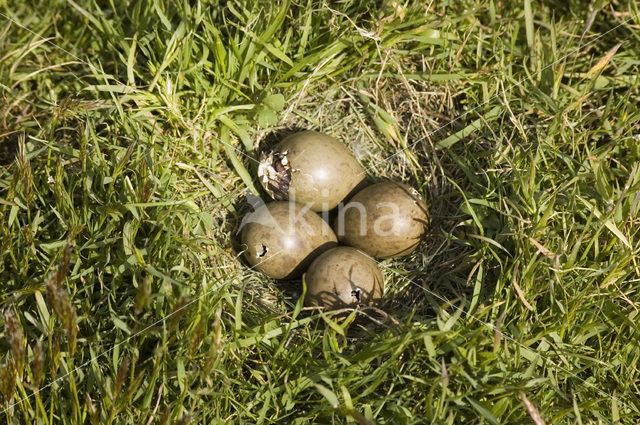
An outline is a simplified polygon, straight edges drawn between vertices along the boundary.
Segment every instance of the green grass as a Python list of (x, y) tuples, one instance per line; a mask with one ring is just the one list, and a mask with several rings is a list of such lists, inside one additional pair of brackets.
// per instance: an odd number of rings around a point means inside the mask
[[(398, 4), (390, 2), (190, 1), (44, 0), (0, 3), (0, 281), (0, 424), (329, 423), (389, 424), (534, 423), (535, 411), (548, 424), (636, 424), (640, 418), (640, 13), (637, 2), (444, 1)], [(432, 224), (426, 241), (410, 257), (382, 262), (387, 288), (383, 306), (344, 317), (300, 308), (301, 284), (275, 282), (241, 264), (233, 247), (233, 236), (247, 207), (246, 196), (257, 188), (255, 159), (264, 143), (297, 127), (322, 130), (346, 141), (373, 180), (386, 177), (407, 181), (429, 202)]]

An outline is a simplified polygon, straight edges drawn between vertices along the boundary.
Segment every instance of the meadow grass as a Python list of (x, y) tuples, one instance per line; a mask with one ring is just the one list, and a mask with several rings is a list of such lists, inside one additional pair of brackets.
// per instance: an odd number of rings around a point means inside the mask
[[(0, 382), (0, 423), (67, 424), (271, 423), (448, 424), (636, 424), (640, 419), (640, 218), (640, 9), (635, 1), (558, 2), (477, 0), (406, 2), (344, 0), (340, 2), (235, 0), (222, 2), (192, 1), (39, 0), (0, 2)], [(367, 171), (369, 181), (388, 178), (409, 182), (425, 196), (432, 222), (423, 244), (408, 257), (381, 262), (387, 289), (382, 306), (341, 315), (302, 308), (300, 282), (276, 282), (242, 264), (234, 247), (235, 233), (252, 196), (261, 195), (254, 171), (261, 148), (286, 134), (301, 128), (322, 130), (346, 142)]]

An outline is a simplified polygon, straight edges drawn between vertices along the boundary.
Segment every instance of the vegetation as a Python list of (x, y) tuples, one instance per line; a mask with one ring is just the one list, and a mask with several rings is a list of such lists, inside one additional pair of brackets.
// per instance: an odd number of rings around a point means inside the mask
[[(480, 0), (406, 2), (281, 0), (171, 1), (33, 0), (0, 3), (0, 423), (67, 424), (269, 423), (450, 424), (467, 423), (636, 424), (640, 417), (640, 14), (637, 2), (616, 0), (587, 2)], [(382, 262), (387, 289), (381, 308), (338, 314), (301, 308), (301, 282), (274, 282), (240, 262), (234, 234), (256, 193), (255, 162), (261, 147), (298, 128), (322, 130), (346, 142), (371, 175), (403, 180), (418, 188), (429, 204), (432, 222), (428, 237), (410, 257)]]

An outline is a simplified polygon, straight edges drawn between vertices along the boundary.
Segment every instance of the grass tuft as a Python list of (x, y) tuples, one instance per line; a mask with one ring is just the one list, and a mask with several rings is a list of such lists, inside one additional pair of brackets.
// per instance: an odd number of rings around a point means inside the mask
[[(437, 2), (344, 1), (340, 2), (233, 0), (222, 2), (40, 0), (0, 4), (0, 312), (0, 422), (9, 424), (322, 423), (397, 424), (440, 423), (637, 423), (640, 413), (639, 241), (640, 183), (640, 11), (634, 2), (475, 1)], [(322, 313), (302, 308), (300, 282), (275, 282), (243, 266), (234, 245), (236, 228), (260, 188), (254, 175), (259, 152), (277, 137), (298, 129), (319, 129), (343, 140), (366, 169), (369, 182), (386, 177), (408, 182), (423, 194), (430, 208), (431, 228), (419, 249), (407, 257), (381, 262), (387, 290), (380, 309)]]

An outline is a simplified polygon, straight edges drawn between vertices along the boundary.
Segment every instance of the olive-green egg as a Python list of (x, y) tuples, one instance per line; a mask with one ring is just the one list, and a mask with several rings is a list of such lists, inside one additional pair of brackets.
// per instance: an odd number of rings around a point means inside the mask
[(261, 183), (267, 193), (275, 200), (291, 200), (310, 207), (314, 211), (328, 211), (338, 205), (364, 178), (364, 170), (346, 146), (336, 139), (328, 135), (313, 131), (302, 131), (294, 134), (284, 139), (269, 153), (262, 158), (258, 171)]
[(241, 231), (241, 242), (245, 257), (251, 266), (271, 277), (278, 279), (299, 277), (314, 258), (325, 250), (337, 245), (337, 239), (331, 227), (314, 212), (296, 203), (284, 202), (272, 202), (259, 207), (243, 219)]
[(305, 280), (307, 287), (307, 291), (304, 302), (308, 306), (317, 306), (332, 309), (370, 305), (374, 305), (381, 300), (384, 290), (384, 280), (375, 260), (359, 250), (350, 247), (340, 246), (331, 249), (318, 256), (311, 264), (305, 275)]
[(334, 229), (341, 243), (347, 245), (355, 247), (376, 258), (392, 258), (408, 254), (416, 248), (425, 232), (428, 218), (426, 205), (416, 190), (405, 184), (391, 181), (385, 181), (368, 187), (358, 192), (339, 212), (334, 224)]

